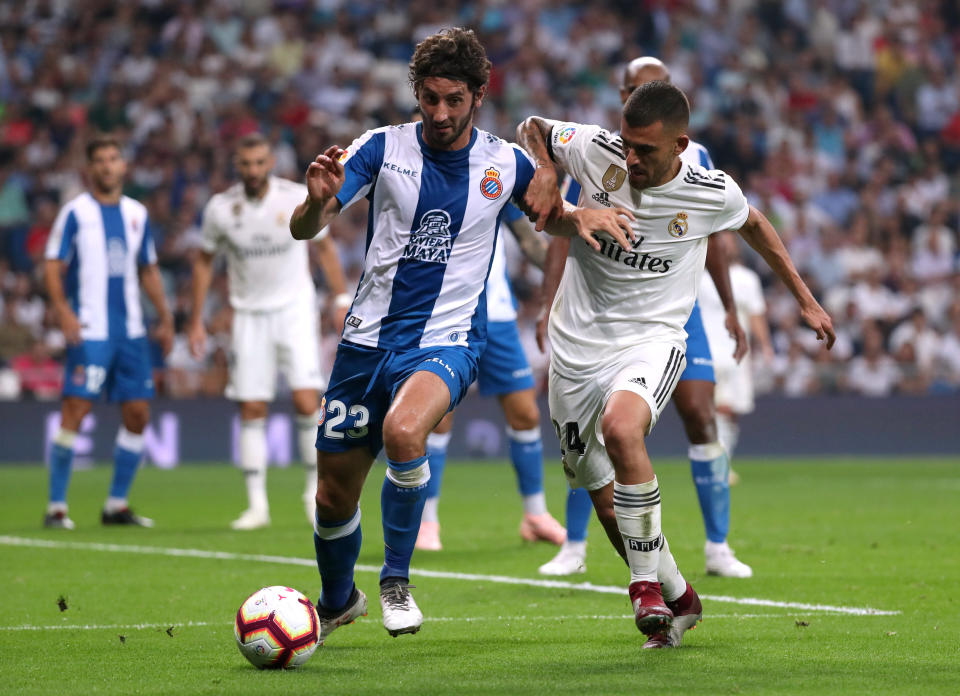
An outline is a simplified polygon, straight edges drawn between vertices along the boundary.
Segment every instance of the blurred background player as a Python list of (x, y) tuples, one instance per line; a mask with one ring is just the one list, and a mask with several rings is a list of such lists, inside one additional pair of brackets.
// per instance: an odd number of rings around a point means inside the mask
[[(714, 359), (716, 420), (719, 439), (726, 452), (732, 457), (739, 435), (739, 417), (754, 410), (754, 394), (751, 359), (738, 362), (732, 358), (735, 347), (724, 327), (725, 313), (712, 280), (705, 272), (701, 278), (698, 296), (703, 322)], [(718, 236), (730, 262), (729, 273), (739, 319), (746, 332), (748, 341), (752, 341), (760, 350), (761, 357), (768, 365), (772, 362), (774, 354), (766, 319), (766, 307), (759, 275), (740, 262), (740, 249), (732, 232), (722, 232)], [(734, 473), (731, 469), (731, 483), (735, 482)]]
[[(706, 530), (705, 561), (707, 573), (730, 577), (751, 577), (752, 569), (737, 559), (727, 543), (730, 519), (729, 460), (718, 439), (714, 415), (713, 394), (714, 378), (711, 351), (703, 326), (699, 307), (696, 303), (684, 328), (687, 334), (687, 363), (672, 397), (682, 420), (690, 445), (688, 452), (692, 474)], [(553, 559), (538, 569), (544, 575), (566, 575), (585, 572), (586, 540), (591, 508), (589, 497), (582, 492), (570, 490), (567, 502), (567, 541)], [(570, 241), (554, 238), (548, 251), (544, 281), (544, 295), (547, 309), (537, 326), (538, 341), (543, 348), (549, 314), (562, 273)], [(623, 104), (637, 87), (654, 80), (670, 81), (669, 71), (662, 61), (645, 55), (630, 62), (624, 72), (620, 95)], [(684, 163), (714, 169), (706, 148), (692, 140), (679, 157)], [(569, 177), (564, 184), (566, 201), (576, 202), (580, 192), (580, 185)], [(717, 242), (712, 239), (707, 263), (725, 262), (714, 250)]]
[[(45, 279), (50, 301), (56, 312), (67, 344), (60, 428), (50, 448), (50, 495), (43, 526), (73, 530), (75, 523), (69, 518), (66, 497), (70, 479), (75, 441), (82, 419), (91, 411), (93, 401), (105, 391), (110, 401), (120, 402), (122, 424), (115, 439), (113, 480), (101, 516), (101, 523), (153, 527), (153, 520), (134, 514), (126, 501), (143, 453), (145, 428), (149, 421), (149, 400), (154, 394), (151, 362), (140, 300), (140, 284), (157, 311), (158, 325), (154, 335), (166, 355), (173, 342), (173, 321), (164, 296), (147, 212), (142, 204), (122, 194), (126, 165), (119, 141), (108, 135), (93, 138), (86, 147), (88, 191), (69, 201), (58, 213), (46, 246)], [(66, 272), (66, 288), (61, 276)]]
[[(189, 328), (190, 349), (196, 358), (207, 353), (203, 309), (213, 273), (213, 259), (218, 250), (226, 254), (233, 322), (230, 376), (226, 397), (239, 402), (241, 422), (239, 444), (240, 463), (246, 482), (248, 507), (231, 525), (232, 529), (247, 530), (265, 527), (270, 521), (266, 482), (267, 458), (266, 419), (269, 402), (275, 398), (277, 370), (282, 371), (291, 389), (296, 416), (297, 440), (306, 471), (304, 503), (312, 524), (316, 483), (316, 425), (319, 418), (318, 393), (326, 385), (320, 367), (316, 292), (311, 275), (308, 246), (290, 238), (288, 223), (294, 208), (307, 197), (305, 185), (271, 175), (275, 160), (268, 140), (256, 132), (239, 139), (233, 163), (241, 181), (211, 198), (204, 210), (201, 247), (193, 264), (193, 313)], [(324, 227), (315, 237), (325, 278), (334, 296), (337, 326), (341, 326), (350, 301), (335, 244)]]
[[(508, 278), (503, 238), (499, 235), (486, 286), (487, 314), (487, 344), (480, 356), (477, 383), (481, 395), (497, 397), (506, 419), (510, 454), (523, 504), (523, 517), (520, 527), (521, 537), (528, 541), (543, 540), (560, 546), (566, 538), (566, 530), (547, 510), (543, 486), (543, 449), (540, 430), (540, 413), (537, 405), (532, 370), (523, 352), (516, 324), (516, 303)], [(427, 452), (430, 464), (430, 479), (416, 549), (440, 550), (438, 505), (453, 415), (449, 413), (427, 439)], [(505, 209), (504, 218), (525, 256), (538, 268), (543, 268), (546, 243), (517, 208), (510, 203)]]

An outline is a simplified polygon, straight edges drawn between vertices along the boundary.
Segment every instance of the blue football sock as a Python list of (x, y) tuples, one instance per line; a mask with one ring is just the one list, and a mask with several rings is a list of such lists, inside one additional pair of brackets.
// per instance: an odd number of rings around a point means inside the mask
[(126, 499), (135, 476), (142, 456), (144, 445), (144, 435), (132, 433), (122, 426), (117, 435), (116, 445), (114, 451), (114, 470), (109, 494), (111, 498), (120, 499)]
[(703, 445), (690, 445), (689, 454), (691, 462), (691, 470), (703, 517), (707, 541), (721, 543), (725, 541), (729, 532), (730, 515), (729, 459), (719, 442)]
[(362, 537), (360, 522), (361, 517), (359, 507), (350, 519), (339, 521), (323, 521), (316, 519), (314, 542), (317, 564), (321, 578), (321, 592), (319, 603), (323, 608), (335, 610), (342, 608), (347, 604), (354, 586), (354, 568), (360, 552)]
[(451, 435), (450, 433), (437, 434), (432, 432), (427, 439), (427, 455), (429, 463), (430, 478), (427, 485), (425, 498), (434, 498), (440, 496), (443, 475), (445, 467), (447, 448)]
[(593, 507), (589, 492), (583, 488), (569, 489), (566, 504), (566, 518), (567, 540), (571, 542), (586, 542), (589, 520)]
[(76, 432), (60, 430), (50, 447), (49, 502), (54, 503), (65, 503), (72, 470), (73, 448), (73, 443), (76, 437)]
[(510, 445), (510, 458), (516, 473), (519, 491), (523, 497), (543, 493), (543, 466), (542, 462), (543, 450), (539, 427), (529, 430), (517, 431), (507, 426), (507, 432)]
[(421, 520), (430, 472), (427, 455), (425, 455), (407, 462), (396, 462), (387, 458), (387, 473), (383, 483), (381, 494), (382, 519), (385, 549), (385, 562), (380, 575), (381, 580), (388, 577), (409, 578), (409, 568)]

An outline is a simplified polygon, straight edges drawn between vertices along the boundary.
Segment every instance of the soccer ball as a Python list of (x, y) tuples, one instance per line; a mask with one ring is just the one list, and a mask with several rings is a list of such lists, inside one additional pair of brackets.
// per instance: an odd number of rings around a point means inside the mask
[(283, 586), (271, 586), (259, 590), (248, 597), (239, 608), (235, 621), (235, 635), (239, 650), (252, 664), (261, 669), (273, 669), (299, 666), (306, 662), (315, 651), (319, 643), (319, 617), (311, 601), (296, 589)]

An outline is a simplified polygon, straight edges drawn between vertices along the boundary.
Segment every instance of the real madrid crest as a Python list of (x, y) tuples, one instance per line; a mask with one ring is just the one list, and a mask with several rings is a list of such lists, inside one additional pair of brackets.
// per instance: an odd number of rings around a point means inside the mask
[(604, 173), (602, 179), (603, 188), (608, 192), (612, 192), (620, 188), (626, 179), (627, 173), (624, 169), (615, 165), (611, 164)]
[(684, 212), (679, 212), (670, 222), (668, 225), (668, 231), (670, 235), (676, 238), (681, 238), (685, 236), (688, 230), (688, 214)]
[(485, 177), (481, 180), (480, 185), (481, 194), (487, 199), (492, 200), (498, 199), (503, 190), (503, 185), (499, 177), (501, 173), (496, 169), (491, 167), (484, 171)]

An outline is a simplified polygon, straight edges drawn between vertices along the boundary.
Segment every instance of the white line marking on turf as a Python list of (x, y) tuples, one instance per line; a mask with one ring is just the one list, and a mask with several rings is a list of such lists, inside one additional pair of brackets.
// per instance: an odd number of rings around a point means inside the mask
[[(315, 565), (315, 560), (292, 557), (238, 553), (197, 549), (187, 549), (134, 545), (125, 545), (83, 542), (70, 542), (0, 535), (0, 545), (126, 553), (261, 562), (311, 567)], [(522, 578), (510, 576), (461, 573), (411, 568), (411, 575), (429, 577), (520, 585), (547, 588), (577, 590), (622, 595), (626, 594), (626, 590), (619, 586), (596, 585), (588, 582), (574, 583), (563, 581)], [(861, 616), (874, 615), (888, 616), (902, 613), (865, 607), (849, 607), (781, 601), (758, 598), (748, 598), (704, 594), (700, 598), (712, 601), (737, 604)], [(356, 571), (380, 573), (380, 566), (356, 565)]]
[[(191, 621), (182, 623), (172, 622), (125, 624), (68, 624), (0, 626), (0, 631), (24, 632), (31, 631), (75, 630), (164, 630), (172, 628), (176, 631), (183, 628), (202, 627), (232, 627), (232, 622), (215, 622)], [(495, 621), (501, 622), (518, 621), (578, 621), (633, 620), (635, 616), (628, 614), (621, 615), (608, 615), (528, 616), (522, 615), (467, 617), (425, 617), (425, 623), (443, 622), (448, 623), (465, 623)], [(721, 619), (784, 619), (805, 616), (813, 616), (813, 614), (737, 614), (708, 614), (708, 620)]]

